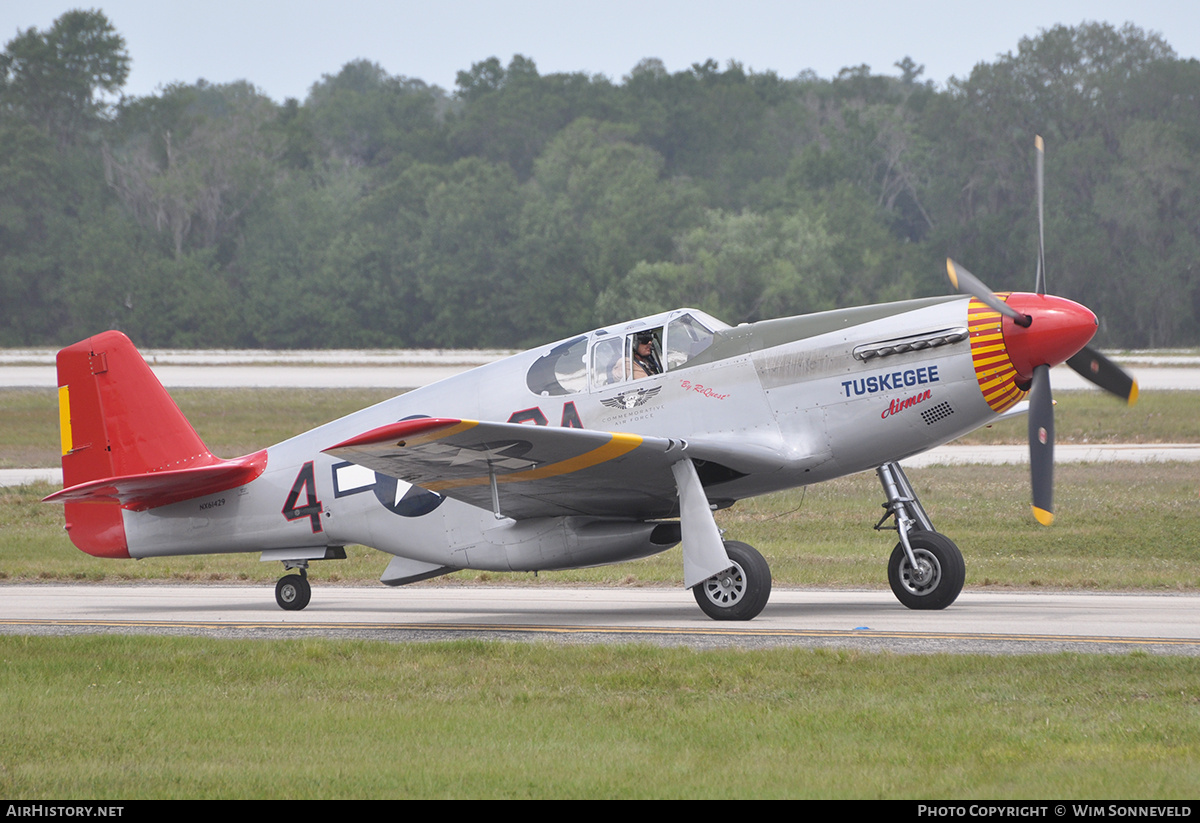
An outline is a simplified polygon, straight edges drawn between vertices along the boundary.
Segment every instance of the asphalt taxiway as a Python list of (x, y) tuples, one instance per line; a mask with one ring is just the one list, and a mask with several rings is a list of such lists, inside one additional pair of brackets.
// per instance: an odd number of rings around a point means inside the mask
[(270, 585), (86, 584), (16, 584), (0, 586), (0, 632), (27, 634), (121, 633), (261, 638), (356, 637), (393, 641), (424, 641), (470, 637), (524, 641), (631, 642), (714, 647), (818, 646), (894, 652), (1014, 654), (1062, 651), (1125, 653), (1133, 651), (1200, 657), (1200, 595), (965, 591), (951, 608), (936, 612), (907, 610), (886, 591), (775, 590), (765, 611), (752, 622), (719, 623), (704, 617), (686, 590), (635, 587), (467, 586), (422, 585), (399, 589), (323, 585), (317, 580), (311, 605), (303, 612), (284, 612), (276, 606)]

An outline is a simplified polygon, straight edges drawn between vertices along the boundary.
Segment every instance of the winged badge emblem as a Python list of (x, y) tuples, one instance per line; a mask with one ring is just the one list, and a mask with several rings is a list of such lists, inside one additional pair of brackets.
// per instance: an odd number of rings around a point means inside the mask
[(602, 404), (607, 407), (620, 410), (629, 410), (642, 405), (661, 391), (661, 386), (646, 388), (623, 392), (613, 397), (601, 400)]

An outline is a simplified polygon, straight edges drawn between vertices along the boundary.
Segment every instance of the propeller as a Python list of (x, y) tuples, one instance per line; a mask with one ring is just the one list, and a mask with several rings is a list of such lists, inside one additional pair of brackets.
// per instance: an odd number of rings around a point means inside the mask
[(1108, 392), (1125, 400), (1130, 405), (1135, 405), (1138, 395), (1138, 387), (1136, 381), (1124, 370), (1098, 351), (1085, 345), (1081, 350), (1066, 361), (1067, 365), (1078, 374)]
[(1095, 332), (1096, 317), (1084, 307), (1071, 301), (1045, 295), (1044, 200), (1044, 142), (1038, 135), (1035, 140), (1038, 225), (1038, 253), (1034, 294), (1011, 295), (1007, 301), (1001, 299), (980, 280), (955, 261), (947, 259), (947, 272), (954, 289), (972, 296), (1011, 321), (1012, 325), (1004, 328), (1005, 347), (1016, 374), (1027, 383), (1020, 386), (1029, 390), (1028, 436), (1030, 455), (1033, 514), (1040, 524), (1049, 525), (1053, 520), (1054, 423), (1050, 371), (1052, 366), (1065, 361), (1078, 374), (1108, 392), (1124, 399), (1131, 405), (1136, 402), (1138, 391), (1136, 381), (1116, 364), (1087, 344)]
[[(1133, 378), (1097, 350), (1086, 346), (1066, 361), (1068, 366), (1081, 376), (1108, 392), (1127, 401), (1129, 405), (1135, 404), (1137, 399), (1137, 385)], [(1035, 138), (1036, 158), (1036, 187), (1037, 193), (1039, 242), (1037, 270), (1035, 284), (1035, 292), (1040, 295), (1045, 293), (1044, 199), (1044, 141), (1038, 134)]]
[(1017, 325), (1027, 328), (1031, 325), (1032, 320), (1030, 316), (1017, 311), (999, 298), (986, 285), (958, 263), (948, 258), (947, 263), (947, 272), (952, 284), (956, 290), (969, 294), (999, 313), (1012, 319)]
[(1030, 451), (1032, 497), (1032, 508), (1035, 518), (1043, 525), (1050, 525), (1053, 520), (1054, 425), (1053, 404), (1049, 375), (1050, 367), (1044, 364), (1035, 368), (1029, 397), (1028, 436)]
[(1035, 135), (1036, 163), (1036, 183), (1038, 218), (1039, 243), (1037, 267), (1035, 278), (1035, 294), (1045, 295), (1045, 260), (1044, 237), (1044, 141), (1040, 135)]

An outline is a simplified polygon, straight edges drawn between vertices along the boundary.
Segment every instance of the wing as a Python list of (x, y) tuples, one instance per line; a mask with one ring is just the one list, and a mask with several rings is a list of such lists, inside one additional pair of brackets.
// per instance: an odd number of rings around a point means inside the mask
[(383, 426), (330, 447), (325, 452), (433, 491), (517, 519), (548, 516), (591, 515), (642, 519), (678, 516), (679, 504), (671, 465), (684, 457), (683, 441), (591, 430), (439, 418), (420, 418)]

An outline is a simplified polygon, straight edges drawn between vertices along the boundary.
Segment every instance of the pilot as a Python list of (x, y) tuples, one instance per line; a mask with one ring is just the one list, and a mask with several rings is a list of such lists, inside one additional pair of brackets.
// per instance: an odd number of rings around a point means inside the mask
[(652, 375), (660, 374), (663, 370), (654, 349), (654, 334), (649, 331), (638, 332), (635, 338), (630, 366), (630, 370), (632, 379), (638, 379)]

